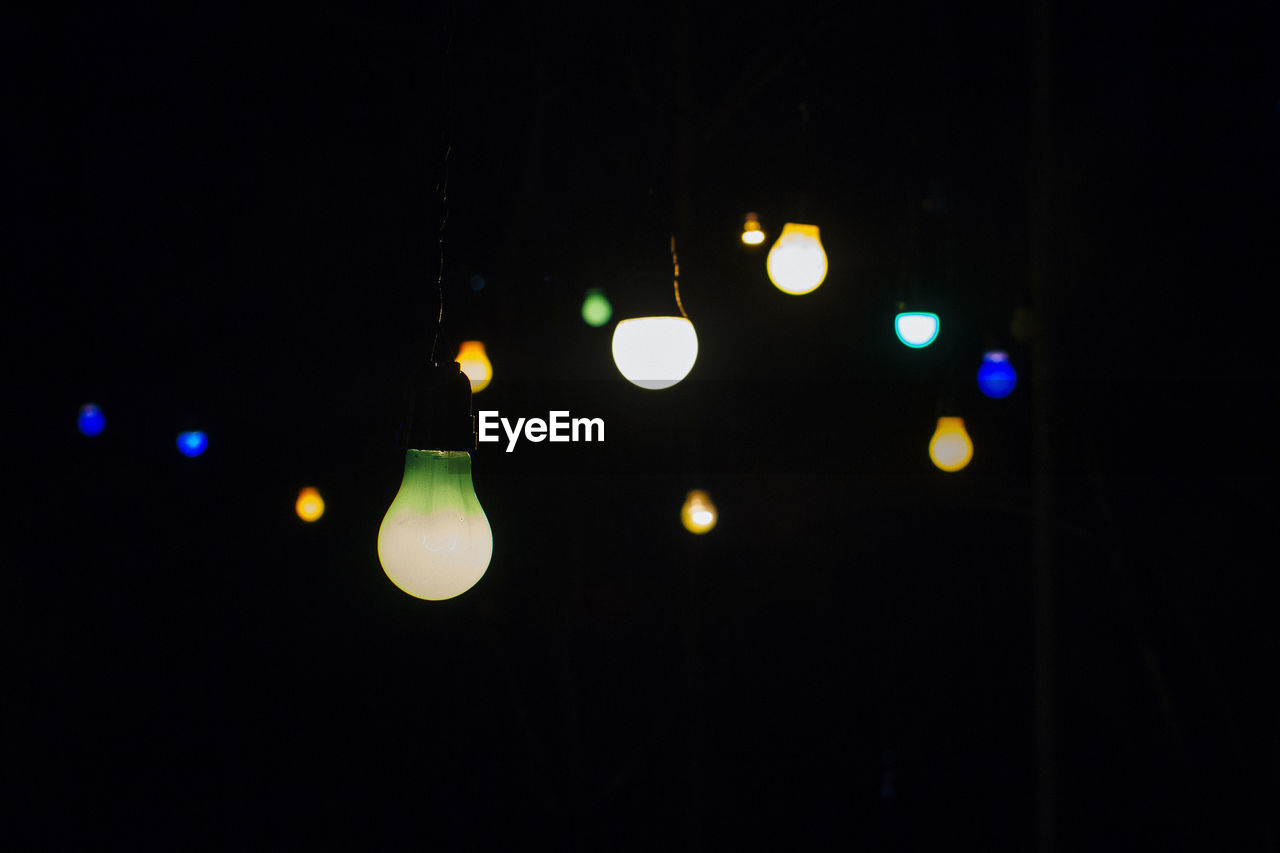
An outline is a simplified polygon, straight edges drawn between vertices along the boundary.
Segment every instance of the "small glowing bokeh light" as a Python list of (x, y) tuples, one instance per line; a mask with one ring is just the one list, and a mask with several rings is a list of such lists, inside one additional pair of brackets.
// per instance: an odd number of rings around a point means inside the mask
[(97, 405), (91, 403), (83, 405), (80, 409), (77, 420), (78, 429), (85, 436), (92, 437), (101, 434), (105, 428), (105, 416)]
[(977, 383), (980, 390), (985, 396), (994, 399), (1006, 398), (1014, 389), (1017, 379), (1016, 372), (1005, 351), (992, 350), (985, 353), (977, 374)]
[(588, 325), (598, 328), (608, 323), (612, 316), (612, 305), (601, 289), (592, 288), (587, 291), (581, 309), (582, 318)]
[(741, 237), (742, 242), (747, 245), (753, 246), (762, 244), (766, 238), (766, 234), (762, 229), (755, 213), (748, 213), (744, 224), (744, 228)]
[(462, 342), (456, 360), (459, 364), (462, 372), (467, 375), (470, 381), (473, 393), (477, 393), (487, 387), (492, 378), (492, 368), (491, 363), (485, 351), (483, 343), (474, 340)]
[(927, 312), (904, 312), (896, 315), (895, 322), (895, 332), (902, 343), (911, 348), (922, 348), (931, 344), (937, 337), (940, 326), (939, 317), (935, 314)]
[(963, 419), (959, 417), (940, 417), (929, 445), (929, 455), (934, 464), (940, 469), (947, 472), (959, 471), (968, 465), (973, 456), (973, 444), (965, 428)]
[(662, 389), (675, 385), (688, 375), (696, 360), (698, 352), (697, 334), (688, 318), (672, 316), (656, 316), (626, 319), (617, 323), (612, 340), (612, 350), (616, 366), (628, 381), (640, 387), (653, 390)]
[(307, 487), (300, 490), (295, 505), (296, 514), (305, 522), (314, 522), (323, 515), (325, 508), (324, 502), (318, 491), (312, 487)]
[(803, 295), (811, 292), (821, 285), (828, 271), (828, 260), (820, 239), (819, 228), (813, 225), (786, 223), (777, 241), (770, 250), (766, 265), (769, 278), (779, 290), (792, 295)]
[(177, 440), (177, 446), (181, 454), (190, 458), (198, 457), (206, 450), (208, 442), (206, 434), (202, 431), (187, 431), (178, 433)]
[(690, 490), (681, 511), (681, 519), (684, 527), (692, 533), (699, 534), (706, 533), (716, 526), (717, 519), (717, 511), (708, 494), (701, 490)]

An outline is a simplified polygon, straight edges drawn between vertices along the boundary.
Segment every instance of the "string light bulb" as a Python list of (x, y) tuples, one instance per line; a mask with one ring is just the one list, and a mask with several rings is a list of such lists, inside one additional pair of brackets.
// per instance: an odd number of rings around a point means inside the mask
[(416, 383), (414, 402), (398, 436), (398, 445), (406, 450), (403, 483), (381, 522), (377, 542), (378, 558), (388, 578), (403, 592), (426, 601), (451, 599), (471, 589), (487, 571), (493, 552), (492, 530), (474, 490), (470, 452), (475, 446), (474, 418), (471, 409), (471, 387), (458, 362), (445, 365), (429, 364)]
[(905, 345), (911, 348), (923, 348), (928, 346), (936, 340), (940, 327), (940, 320), (937, 314), (929, 312), (920, 312), (915, 311), (898, 313), (895, 318), (895, 331), (900, 341)]
[(828, 271), (828, 260), (820, 239), (818, 226), (786, 222), (778, 239), (770, 250), (766, 264), (769, 278), (778, 289), (791, 295), (804, 295), (816, 289), (823, 283)]
[(596, 328), (606, 325), (612, 316), (612, 305), (601, 289), (592, 288), (587, 291), (581, 309), (582, 319), (589, 325)]
[(301, 489), (295, 503), (295, 511), (299, 518), (305, 522), (313, 522), (317, 520), (323, 515), (325, 508), (324, 502), (318, 491), (312, 487), (306, 487)]
[(176, 443), (180, 453), (185, 457), (194, 458), (203, 454), (207, 448), (208, 442), (207, 436), (202, 430), (179, 432)]
[(693, 325), (689, 320), (681, 302), (678, 287), (679, 268), (674, 235), (671, 236), (671, 252), (674, 271), (673, 286), (677, 306), (682, 316), (656, 316), (631, 318), (620, 321), (615, 328), (612, 340), (612, 354), (619, 372), (632, 384), (651, 390), (668, 388), (683, 380), (692, 369), (698, 354), (698, 340)]
[(685, 528), (693, 534), (705, 534), (715, 527), (718, 517), (717, 510), (706, 491), (699, 490), (690, 490), (681, 511), (681, 520)]
[(93, 437), (103, 433), (106, 424), (105, 417), (98, 405), (87, 403), (80, 408), (77, 419), (77, 426), (80, 432), (87, 437)]
[(755, 213), (747, 213), (741, 238), (743, 243), (750, 246), (754, 246), (762, 244), (766, 238), (766, 234), (762, 229)]
[(934, 465), (943, 471), (950, 472), (959, 471), (968, 465), (973, 455), (973, 444), (965, 428), (963, 419), (959, 417), (947, 416), (938, 418), (937, 425), (929, 444), (929, 455)]
[(977, 383), (980, 390), (987, 398), (1000, 399), (1009, 396), (1016, 386), (1017, 378), (1016, 372), (1005, 351), (993, 350), (985, 353), (977, 374)]
[(475, 340), (468, 340), (461, 344), (456, 360), (461, 366), (462, 371), (470, 381), (472, 393), (477, 393), (485, 389), (489, 384), (492, 378), (492, 366), (482, 342)]

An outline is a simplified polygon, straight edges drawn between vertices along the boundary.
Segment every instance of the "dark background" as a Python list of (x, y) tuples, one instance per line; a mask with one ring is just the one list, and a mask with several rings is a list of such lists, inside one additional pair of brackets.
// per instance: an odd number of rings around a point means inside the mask
[[(20, 849), (479, 848), (624, 849), (1034, 849), (1037, 786), (1052, 781), (1058, 849), (1274, 851), (1277, 739), (1274, 520), (1275, 366), (1266, 298), (1276, 279), (1278, 97), (1274, 4), (1058, 3), (1051, 21), (1050, 136), (1034, 139), (1031, 6), (903, 1), (793, 5), (685, 2), (583, 8), (536, 4), (289, 13), (219, 7), (11, 13), (2, 34), (6, 65), (8, 488), (6, 765), (13, 777), (6, 830)], [(431, 345), (444, 213), (444, 342), (483, 339), (496, 375), (475, 406), (527, 418), (558, 408), (606, 419), (605, 445), (482, 445), (474, 457), (475, 487), (494, 530), (494, 561), (473, 591), (445, 603), (418, 602), (392, 587), (376, 561), (376, 530), (402, 475), (394, 438), (405, 378)], [(678, 237), (682, 296), (702, 347), (692, 375), (669, 391), (645, 392), (621, 380), (610, 360), (610, 326), (589, 329), (577, 315), (586, 288), (604, 287), (621, 317), (671, 312), (669, 234)], [(1036, 767), (1033, 561), (1036, 476), (1051, 487), (1055, 765)], [(784, 296), (764, 276), (764, 255), (786, 220), (820, 224), (831, 273), (811, 296)], [(940, 406), (965, 416), (976, 454), (963, 473), (939, 473), (925, 452)], [(1012, 397), (990, 402), (972, 383), (983, 349), (1008, 348), (1021, 380)], [(938, 342), (910, 352), (891, 333), (899, 299), (943, 316)], [(1046, 294), (1031, 298), (1035, 164), (1046, 165)], [(707, 488), (721, 513), (714, 532), (695, 538), (677, 520), (686, 490)], [(1016, 310), (1035, 307), (1049, 348), (1034, 377), (1032, 343), (1010, 331)], [(316, 525), (298, 521), (292, 501), (305, 484), (320, 488), (328, 510)], [(107, 413), (103, 436), (79, 436), (74, 414), (88, 400)], [(757, 211), (770, 238), (754, 253), (737, 240), (746, 211)], [(191, 427), (209, 432), (205, 456), (180, 458), (173, 435)], [(1048, 428), (1052, 465), (1035, 466), (1034, 430)]]

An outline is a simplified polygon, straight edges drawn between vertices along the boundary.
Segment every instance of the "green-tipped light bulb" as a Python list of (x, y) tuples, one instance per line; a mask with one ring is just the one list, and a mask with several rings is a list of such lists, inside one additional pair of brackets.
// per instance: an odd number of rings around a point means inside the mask
[(469, 590), (485, 573), (492, 555), (493, 543), (490, 525), (476, 495), (472, 481), (470, 456), (467, 452), (408, 449), (402, 486), (383, 519), (378, 536), (378, 552), (383, 569), (394, 584), (409, 595), (428, 600), (450, 599)]
[(413, 379), (414, 398), (398, 433), (397, 445), (405, 450), (405, 468), (401, 487), (382, 520), (377, 539), (378, 557), (388, 578), (405, 593), (427, 601), (455, 598), (475, 585), (488, 569), (493, 549), (492, 531), (473, 489), (470, 450), (476, 443), (471, 405), (472, 385), (458, 362), (429, 364)]

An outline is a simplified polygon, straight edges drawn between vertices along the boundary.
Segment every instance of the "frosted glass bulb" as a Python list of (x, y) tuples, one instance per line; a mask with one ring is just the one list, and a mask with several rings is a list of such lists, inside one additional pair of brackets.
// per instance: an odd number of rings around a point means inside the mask
[(483, 576), (490, 562), (493, 546), (491, 528), (476, 496), (472, 482), (470, 454), (463, 452), (420, 450), (406, 450), (405, 474), (401, 487), (382, 521), (378, 538), (378, 553), (383, 569), (394, 584), (408, 594), (425, 600), (445, 600), (466, 592)]
[(675, 385), (688, 375), (696, 360), (698, 352), (697, 335), (691, 322), (684, 317), (662, 316), (626, 319), (617, 324), (612, 341), (612, 350), (616, 366), (626, 379), (639, 387), (656, 390)]
[(765, 240), (766, 236), (762, 229), (755, 213), (748, 213), (744, 224), (744, 228), (741, 239), (744, 244), (751, 245), (759, 245)]
[(902, 343), (911, 348), (923, 348), (932, 343), (937, 337), (940, 327), (940, 321), (938, 315), (928, 312), (905, 312), (895, 315), (895, 332)]
[(940, 417), (934, 434), (929, 445), (930, 458), (937, 467), (944, 471), (951, 472), (959, 471), (968, 465), (973, 456), (973, 444), (965, 429), (963, 419), (958, 417)]
[(487, 387), (492, 378), (492, 366), (481, 341), (463, 341), (460, 347), (456, 360), (460, 365), (462, 371), (470, 380), (472, 392), (477, 393)]
[(801, 295), (811, 292), (821, 285), (828, 271), (827, 256), (821, 243), (818, 226), (790, 223), (786, 223), (777, 241), (770, 250), (766, 264), (769, 277), (777, 288), (788, 294)]

